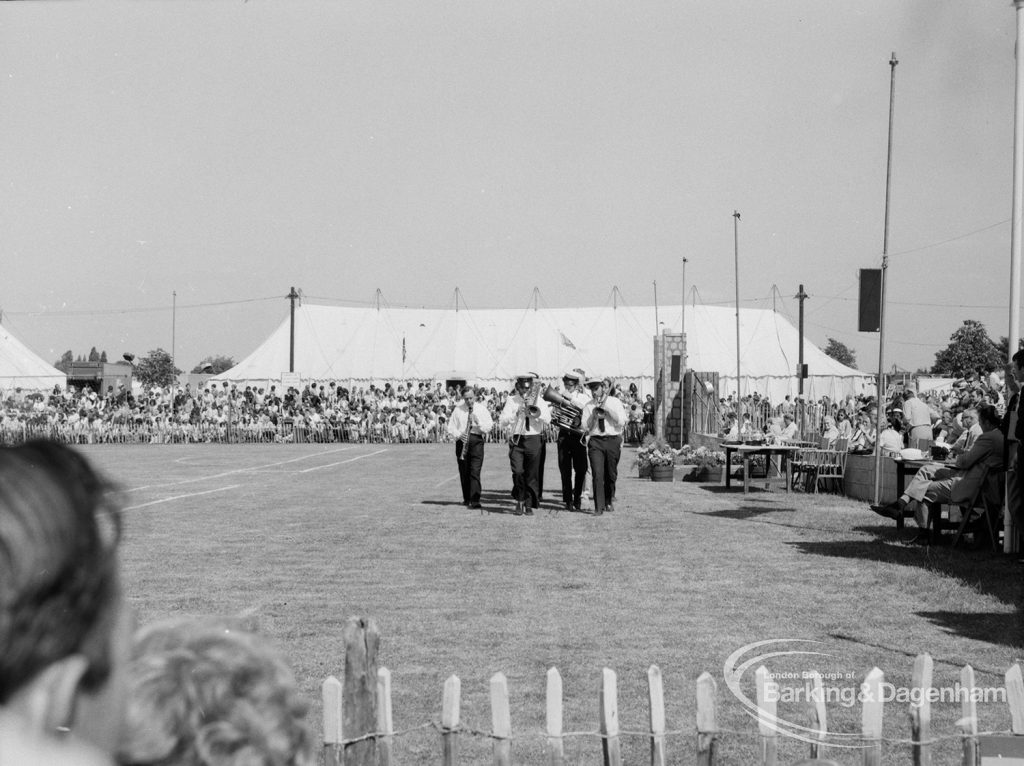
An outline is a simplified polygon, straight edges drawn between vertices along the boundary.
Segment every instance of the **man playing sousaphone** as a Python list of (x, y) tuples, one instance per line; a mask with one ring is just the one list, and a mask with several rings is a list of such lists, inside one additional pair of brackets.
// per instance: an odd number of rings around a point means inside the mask
[(549, 405), (541, 399), (532, 373), (523, 373), (516, 376), (515, 389), (508, 398), (499, 417), (499, 426), (510, 431), (509, 457), (513, 480), (513, 495), (516, 502), (515, 515), (533, 515), (535, 509), (539, 507), (540, 484), (539, 475), (542, 444), (545, 428), (550, 422), (551, 414)]
[(476, 392), (472, 386), (466, 385), (462, 391), (463, 401), (454, 408), (448, 421), (448, 431), (455, 438), (456, 454), (464, 504), (471, 508), (480, 509), (481, 485), (480, 477), (484, 454), (485, 440), (493, 425), (493, 421), (485, 405), (478, 402)]
[(582, 422), (587, 435), (587, 446), (592, 478), (595, 516), (612, 511), (616, 488), (618, 462), (620, 457), (623, 431), (626, 421), (625, 408), (619, 399), (608, 394), (608, 387), (604, 378), (590, 377), (586, 383), (593, 399), (583, 407)]
[(553, 420), (559, 427), (557, 439), (558, 465), (561, 478), (562, 498), (565, 509), (569, 511), (580, 511), (582, 494), (585, 484), (588, 463), (587, 448), (583, 440), (582, 411), (590, 399), (581, 386), (580, 374), (575, 371), (567, 371), (562, 378), (563, 387)]

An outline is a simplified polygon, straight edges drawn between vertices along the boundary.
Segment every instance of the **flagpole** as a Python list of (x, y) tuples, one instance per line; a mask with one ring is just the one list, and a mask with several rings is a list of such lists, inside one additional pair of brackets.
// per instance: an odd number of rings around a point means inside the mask
[(878, 375), (876, 391), (876, 426), (874, 504), (880, 504), (881, 486), (881, 453), (880, 438), (884, 409), (885, 383), (884, 362), (885, 340), (886, 275), (888, 266), (889, 223), (893, 144), (895, 68), (898, 63), (894, 51), (889, 62), (891, 70), (890, 85), (890, 98), (885, 199), (883, 242), (883, 251), (880, 284), (879, 335)]
[(734, 210), (734, 247), (735, 281), (736, 319), (736, 369), (737, 373), (736, 390), (736, 401), (735, 408), (738, 428), (742, 421), (741, 374), (740, 345), (740, 310), (739, 287), (738, 248), (738, 223), (740, 219), (740, 213)]
[[(1024, 59), (1021, 55), (1021, 46), (1024, 41), (1024, 0), (1014, 0), (1016, 20), (1014, 125), (1012, 209), (1011, 216), (1011, 248), (1008, 345), (1008, 364), (1018, 349), (1020, 329), (1022, 211), (1024, 204)], [(1004, 552), (1011, 553), (1017, 549), (1017, 536), (1013, 517), (1009, 510), (1008, 505), (1004, 503)], [(1006, 486), (1006, 499), (1010, 497), (1010, 487)], [(1024, 470), (1023, 466), (1017, 465), (1016, 471)]]

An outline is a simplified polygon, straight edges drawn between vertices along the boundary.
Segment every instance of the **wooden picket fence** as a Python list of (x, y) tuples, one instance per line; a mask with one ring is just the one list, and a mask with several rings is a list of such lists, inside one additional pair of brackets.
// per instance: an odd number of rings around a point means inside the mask
[[(393, 754), (395, 737), (433, 727), (438, 733), (439, 762), (444, 766), (459, 764), (459, 740), (464, 736), (491, 738), (494, 766), (511, 766), (513, 735), (506, 675), (499, 672), (490, 678), (491, 731), (483, 732), (464, 727), (460, 719), (461, 680), (453, 674), (444, 683), (440, 718), (402, 732), (394, 731), (391, 698), (391, 673), (375, 663), (380, 638), (373, 621), (352, 617), (343, 631), (346, 661), (343, 680), (332, 676), (323, 681), (323, 760), (326, 766), (390, 766), (399, 762)], [(692, 736), (696, 766), (713, 766), (719, 762), (717, 742), (726, 734), (747, 734), (720, 729), (717, 717), (717, 685), (710, 673), (704, 672), (696, 681), (696, 725), (691, 731), (673, 732), (667, 731), (661, 670), (653, 664), (648, 671), (649, 730), (642, 732), (623, 732), (619, 725), (615, 671), (603, 669), (599, 703), (599, 729), (591, 732), (565, 732), (563, 728), (562, 680), (557, 668), (547, 671), (545, 748), (547, 765), (560, 766), (565, 763), (564, 744), (566, 737), (588, 736), (601, 739), (604, 766), (623, 766), (620, 736), (645, 736), (650, 741), (650, 765), (665, 766), (669, 735)], [(967, 664), (959, 676), (962, 712), (956, 734), (938, 735), (932, 732), (930, 694), (916, 694), (910, 705), (911, 739), (883, 738), (883, 672), (876, 667), (864, 677), (861, 736), (842, 735), (845, 743), (857, 738), (863, 766), (881, 766), (884, 743), (910, 745), (913, 766), (932, 766), (932, 746), (945, 739), (960, 739), (962, 746), (961, 766), (980, 766), (978, 738), (999, 735), (1024, 738), (1024, 683), (1020, 663), (1014, 663), (1005, 673), (1006, 700), (1011, 718), (1011, 730), (987, 733), (978, 731), (974, 670)], [(778, 766), (777, 704), (767, 691), (771, 675), (763, 665), (755, 671), (761, 766)], [(815, 692), (811, 741), (807, 758), (794, 766), (835, 764), (820, 755), (828, 746), (827, 713), (820, 674), (809, 674)], [(932, 658), (925, 653), (915, 659), (911, 687), (922, 692), (932, 689)]]

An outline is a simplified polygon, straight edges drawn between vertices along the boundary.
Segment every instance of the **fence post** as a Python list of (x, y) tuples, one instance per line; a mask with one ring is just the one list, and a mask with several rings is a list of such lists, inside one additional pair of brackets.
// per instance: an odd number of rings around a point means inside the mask
[[(825, 701), (825, 693), (822, 678), (818, 671), (812, 670), (809, 683), (810, 689), (808, 698), (812, 701), (811, 718), (811, 728), (815, 730), (818, 740), (824, 742), (827, 732), (827, 711)], [(821, 756), (822, 745), (813, 741), (810, 746), (810, 759), (815, 760)]]
[(492, 734), (494, 738), (493, 753), (495, 766), (511, 766), (511, 737), (512, 733), (507, 679), (503, 673), (497, 672), (490, 680), (490, 692), (492, 715)]
[[(930, 738), (930, 695), (932, 686), (933, 662), (929, 654), (925, 653), (915, 658), (912, 676), (912, 695), (909, 711), (913, 743), (912, 753), (914, 766), (932, 766)], [(913, 698), (915, 694), (919, 694), (918, 700)]]
[(340, 766), (342, 762), (341, 758), (342, 726), (342, 682), (334, 676), (330, 676), (322, 682), (323, 724), (323, 749), (325, 766)]
[(697, 766), (715, 766), (717, 744), (716, 739), (717, 731), (716, 708), (717, 685), (713, 677), (706, 670), (697, 678), (696, 685), (697, 762)]
[(865, 747), (863, 751), (863, 766), (881, 766), (882, 751), (883, 713), (882, 683), (884, 682), (884, 674), (879, 668), (875, 667), (867, 674), (861, 688), (864, 700), (862, 710), (862, 735), (866, 741)]
[(442, 728), (442, 766), (455, 766), (458, 760), (458, 729), (460, 725), (461, 709), (461, 682), (458, 676), (453, 674), (445, 681), (444, 688), (441, 724)]
[(764, 766), (776, 766), (778, 747), (777, 733), (774, 725), (777, 719), (777, 702), (775, 696), (768, 694), (768, 684), (771, 683), (768, 669), (762, 664), (755, 672), (755, 680), (758, 711), (758, 725), (761, 742), (761, 761)]
[(650, 707), (651, 755), (651, 766), (665, 766), (666, 759), (665, 746), (665, 712), (663, 680), (659, 666), (652, 664), (648, 670), (649, 701)]
[(602, 670), (602, 680), (599, 709), (600, 715), (599, 729), (602, 736), (603, 762), (605, 766), (622, 766), (621, 753), (619, 738), (619, 724), (617, 702), (617, 678), (615, 672), (607, 667)]
[[(375, 622), (371, 619), (361, 618), (350, 618), (346, 623), (343, 633), (345, 648), (345, 674), (342, 686), (343, 697), (342, 714), (343, 730), (347, 739), (355, 739), (375, 732), (377, 721), (376, 701), (377, 693), (377, 651), (379, 644), (379, 636)], [(372, 737), (343, 746), (343, 758), (346, 766), (377, 766), (377, 740)]]
[(547, 671), (546, 702), (546, 718), (548, 753), (548, 763), (552, 766), (562, 766), (564, 761), (563, 724), (563, 688), (562, 679), (558, 670), (554, 666)]
[(391, 766), (392, 762), (393, 734), (394, 730), (393, 723), (391, 685), (391, 674), (387, 668), (379, 668), (377, 676), (377, 730), (382, 735), (378, 741), (379, 759), (379, 766)]
[(1005, 682), (1007, 693), (1007, 700), (1011, 716), (1011, 732), (1016, 735), (1024, 735), (1024, 681), (1022, 677), (1021, 667), (1019, 663), (1015, 663), (1005, 674)]
[(958, 724), (963, 734), (962, 748), (963, 746), (962, 766), (976, 766), (977, 760), (977, 736), (978, 728), (976, 702), (974, 695), (975, 679), (973, 668), (969, 665), (965, 665), (962, 669), (960, 675), (961, 712), (962, 716)]

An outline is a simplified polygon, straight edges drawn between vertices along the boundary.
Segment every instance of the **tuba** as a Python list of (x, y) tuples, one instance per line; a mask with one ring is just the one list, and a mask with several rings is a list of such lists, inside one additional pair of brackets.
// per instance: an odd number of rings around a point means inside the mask
[(584, 433), (581, 425), (582, 409), (553, 387), (549, 385), (542, 395), (543, 399), (553, 405), (552, 418), (552, 424), (577, 433)]

